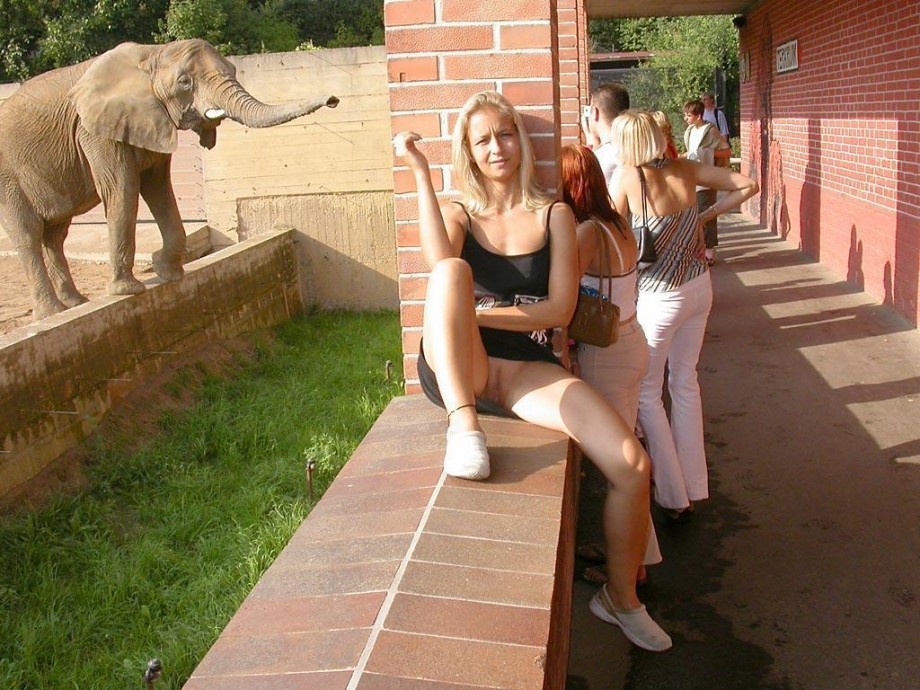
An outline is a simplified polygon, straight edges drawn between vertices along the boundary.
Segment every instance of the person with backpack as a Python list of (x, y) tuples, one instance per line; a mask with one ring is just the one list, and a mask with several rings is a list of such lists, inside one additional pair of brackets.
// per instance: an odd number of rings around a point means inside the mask
[(704, 109), (702, 117), (704, 121), (709, 122), (717, 128), (725, 143), (729, 143), (730, 132), (726, 116), (723, 110), (716, 107), (714, 95), (710, 92), (706, 92), (701, 95), (699, 100), (703, 103)]

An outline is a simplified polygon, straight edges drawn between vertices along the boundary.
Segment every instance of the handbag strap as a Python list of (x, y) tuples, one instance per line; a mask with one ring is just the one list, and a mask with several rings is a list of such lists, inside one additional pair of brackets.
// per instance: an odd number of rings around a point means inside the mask
[(642, 200), (642, 204), (643, 226), (647, 226), (648, 222), (647, 201), (647, 185), (643, 170), (640, 165), (637, 169), (639, 175), (640, 181)]
[(603, 225), (595, 219), (591, 217), (590, 222), (594, 225), (598, 238), (597, 250), (600, 254), (598, 281), (598, 292), (604, 296), (604, 283), (606, 279), (606, 296), (608, 302), (612, 301), (612, 270), (610, 254), (612, 240)]

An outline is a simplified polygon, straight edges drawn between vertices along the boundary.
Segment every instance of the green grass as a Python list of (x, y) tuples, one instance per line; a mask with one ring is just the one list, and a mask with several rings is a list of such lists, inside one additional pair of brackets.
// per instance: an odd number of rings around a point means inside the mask
[[(389, 312), (373, 314), (319, 313), (284, 325), (226, 379), (207, 375), (196, 402), (187, 410), (162, 416), (158, 434), (132, 453), (119, 450), (120, 443), (97, 444), (88, 472), (91, 488), (76, 496), (60, 496), (40, 510), (5, 515), (0, 523), (0, 689), (144, 688), (141, 676), (149, 658), (160, 658), (165, 669), (156, 689), (180, 688), (236, 609), (310, 511), (305, 478), (306, 458), (316, 459), (315, 484), (317, 500), (391, 398), (402, 390), (398, 315)], [(385, 361), (394, 362), (394, 381), (385, 381)]]

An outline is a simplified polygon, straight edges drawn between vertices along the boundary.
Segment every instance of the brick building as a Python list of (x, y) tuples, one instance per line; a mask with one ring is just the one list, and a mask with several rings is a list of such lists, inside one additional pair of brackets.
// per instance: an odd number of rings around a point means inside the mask
[(805, 3), (772, 0), (758, 4), (747, 14), (740, 32), (740, 54), (742, 66), (741, 103), (743, 158), (750, 173), (760, 181), (762, 191), (748, 209), (773, 231), (798, 243), (802, 250), (878, 301), (891, 306), (916, 325), (918, 321), (918, 263), (920, 259), (920, 4), (911, 0), (823, 0)]
[[(497, 89), (520, 108), (534, 143), (542, 182), (555, 186), (555, 159), (560, 146), (579, 139), (578, 116), (588, 97), (588, 17), (737, 14), (742, 69), (741, 112), (743, 170), (759, 181), (762, 191), (746, 209), (781, 236), (798, 241), (803, 250), (917, 325), (920, 266), (920, 46), (920, 5), (914, 0), (817, 0), (805, 3), (782, 0), (694, 0), (678, 3), (656, 0), (505, 0), (493, 4), (471, 0), (385, 0), (385, 16), (392, 131), (414, 129), (427, 138), (423, 148), (431, 161), (436, 191), (445, 198), (450, 196), (450, 134), (459, 108), (469, 95), (484, 89)], [(406, 375), (410, 392), (416, 389), (416, 364), (427, 269), (419, 251), (416, 202), (408, 170), (394, 167), (400, 300)]]

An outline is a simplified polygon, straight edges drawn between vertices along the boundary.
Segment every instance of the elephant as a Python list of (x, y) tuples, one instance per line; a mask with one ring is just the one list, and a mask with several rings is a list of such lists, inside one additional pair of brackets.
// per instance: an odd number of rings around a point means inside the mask
[(72, 218), (104, 203), (112, 274), (107, 290), (112, 295), (137, 294), (146, 287), (133, 276), (138, 195), (146, 201), (162, 235), (162, 248), (153, 255), (153, 270), (165, 281), (179, 280), (184, 274), (182, 262), (186, 238), (170, 180), (171, 157), (177, 146), (177, 130), (194, 130), (202, 146), (210, 149), (216, 144), (216, 128), (225, 117), (254, 128), (278, 125), (339, 102), (335, 96), (270, 105), (257, 101), (237, 80), (235, 67), (205, 40), (191, 39), (156, 45), (124, 43), (88, 61), (41, 74), (23, 83), (0, 107), (0, 223), (18, 252), (31, 290), (34, 319), (41, 319), (86, 301), (75, 286), (62, 248)]

